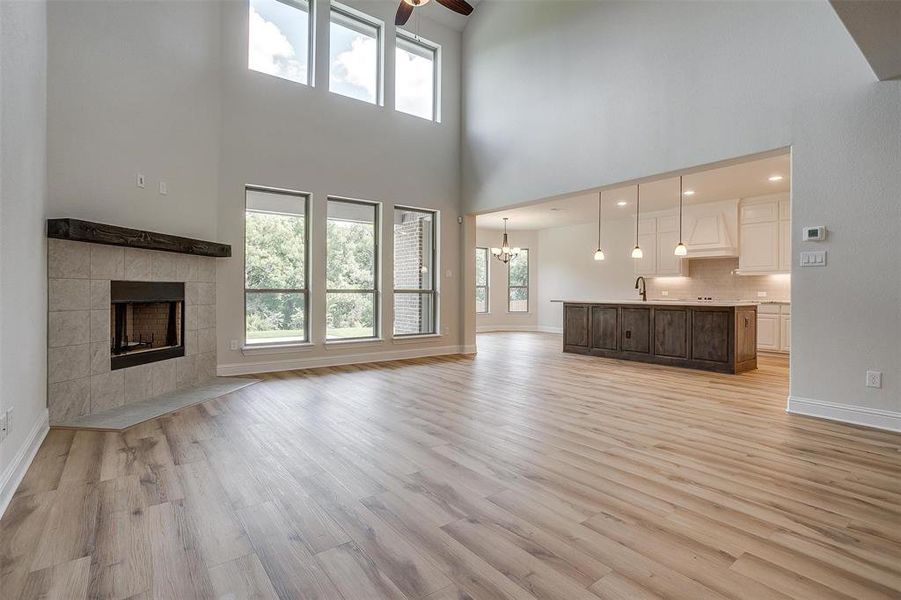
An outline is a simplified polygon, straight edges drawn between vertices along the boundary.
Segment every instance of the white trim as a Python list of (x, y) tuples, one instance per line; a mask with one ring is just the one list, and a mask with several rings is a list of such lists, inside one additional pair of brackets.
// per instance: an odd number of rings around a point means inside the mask
[(852, 406), (794, 396), (789, 396), (786, 412), (793, 414), (803, 415), (897, 432), (901, 432), (901, 412), (858, 406)]
[(503, 332), (537, 332), (558, 334), (562, 334), (562, 327), (552, 327), (537, 325), (484, 325), (476, 327), (476, 333)]
[(4, 514), (14, 494), (24, 477), (27, 470), (35, 456), (49, 430), (49, 412), (45, 409), (26, 439), (24, 443), (0, 476), (0, 517)]
[(357, 354), (350, 354), (339, 356), (325, 356), (306, 358), (295, 358), (283, 360), (248, 363), (238, 363), (218, 365), (216, 373), (220, 376), (231, 376), (314, 368), (356, 364), (360, 364), (428, 357), (471, 353), (463, 347), (455, 345), (427, 348), (418, 348), (380, 352), (372, 352)]
[(533, 332), (538, 331), (538, 325), (481, 325), (476, 328), (476, 333), (499, 332), (503, 331), (514, 332)]
[(323, 343), (326, 350), (332, 350), (343, 347), (352, 346), (363, 346), (380, 345), (386, 341), (382, 338), (358, 338), (344, 339), (337, 338), (333, 339), (328, 339)]
[(564, 328), (560, 327), (538, 326), (537, 330), (544, 333), (549, 333), (558, 334), (562, 335)]
[(391, 338), (392, 344), (408, 344), (442, 337), (442, 334), (436, 333), (429, 333), (427, 334), (415, 334), (396, 336)]
[(461, 346), (461, 353), (464, 354), (470, 355), (477, 354), (477, 345), (463, 345), (465, 346)]

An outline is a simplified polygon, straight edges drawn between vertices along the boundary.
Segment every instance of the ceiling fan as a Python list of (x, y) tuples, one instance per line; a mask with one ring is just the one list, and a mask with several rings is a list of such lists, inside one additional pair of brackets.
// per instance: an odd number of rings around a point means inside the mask
[[(401, 0), (395, 19), (395, 25), (402, 26), (407, 22), (414, 8), (421, 6), (429, 2), (429, 0)], [(464, 0), (437, 0), (438, 3), (447, 8), (462, 15), (467, 16), (472, 13), (473, 8), (469, 3)]]

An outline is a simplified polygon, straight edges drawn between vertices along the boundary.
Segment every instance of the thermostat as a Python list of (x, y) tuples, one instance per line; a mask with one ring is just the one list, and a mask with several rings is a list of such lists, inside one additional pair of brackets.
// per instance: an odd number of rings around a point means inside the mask
[(821, 241), (825, 239), (826, 235), (826, 228), (823, 226), (816, 226), (812, 227), (804, 227), (803, 230), (802, 237), (803, 241)]

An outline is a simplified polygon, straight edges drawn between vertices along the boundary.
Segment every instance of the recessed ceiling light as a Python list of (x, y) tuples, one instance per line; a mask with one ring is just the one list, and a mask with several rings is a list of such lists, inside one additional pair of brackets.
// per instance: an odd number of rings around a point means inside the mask
[(685, 196), (691, 196), (695, 195), (695, 192), (696, 191), (688, 189), (690, 190), (685, 190), (684, 193)]
[(783, 176), (781, 175), (773, 175), (767, 179), (771, 182), (777, 182), (783, 180)]
[(628, 204), (626, 201), (622, 201), (622, 200), (617, 202), (617, 206), (622, 207), (626, 206)]

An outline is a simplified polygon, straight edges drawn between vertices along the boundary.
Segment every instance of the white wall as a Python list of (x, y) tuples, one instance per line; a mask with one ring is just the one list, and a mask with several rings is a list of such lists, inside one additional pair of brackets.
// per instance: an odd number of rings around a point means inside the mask
[[(480, 212), (788, 146), (792, 146), (793, 169), (792, 221), (797, 225), (825, 225), (833, 232), (824, 244), (794, 242), (794, 254), (817, 247), (829, 251), (829, 266), (819, 269), (793, 269), (793, 300), (791, 387), (795, 410), (901, 428), (901, 278), (897, 277), (898, 244), (884, 245), (895, 237), (901, 216), (901, 82), (879, 82), (827, 2), (731, 3), (665, 2), (599, 2), (533, 3), (526, 12), (515, 3), (484, 0), (464, 32), (465, 98), (463, 181), (465, 210)], [(864, 373), (869, 368), (885, 371), (882, 390), (864, 388)]]
[[(51, 217), (72, 217), (204, 239), (215, 239), (217, 231), (220, 98), (218, 73), (220, 2), (180, 2), (50, 1), (48, 13), (48, 173), (50, 212)], [(139, 189), (136, 184), (136, 173), (144, 173), (147, 187)], [(159, 180), (168, 183), (168, 196), (159, 195)]]
[(634, 261), (630, 255), (634, 242), (634, 219), (617, 219), (605, 223), (602, 232), (602, 244), (605, 254), (605, 261), (594, 261), (593, 255), (597, 245), (597, 224), (588, 224), (539, 230), (539, 244), (542, 250), (537, 266), (540, 277), (537, 302), (539, 327), (543, 330), (562, 332), (562, 304), (551, 300), (633, 299), (638, 297), (635, 288)]
[[(538, 231), (518, 231), (508, 230), (510, 243), (517, 247), (529, 249), (529, 311), (525, 313), (508, 311), (508, 267), (489, 254), (489, 312), (485, 314), (476, 314), (477, 331), (498, 331), (537, 330), (540, 304), (538, 294), (540, 288), (539, 277), (539, 264), (542, 254), (540, 247)], [(502, 231), (485, 229), (477, 229), (476, 236), (477, 246), (489, 248), (500, 246), (502, 237)]]
[(0, 445), (0, 515), (47, 429), (46, 386), (46, 246), (44, 238), (46, 201), (46, 53), (47, 49), (46, 2), (0, 2), (0, 412), (12, 409), (10, 434)]
[[(460, 160), (460, 33), (423, 18), (421, 35), (442, 45), (442, 116), (440, 124), (393, 111), (393, 23), (396, 1), (348, 2), (386, 23), (385, 107), (378, 107), (328, 92), (328, 1), (318, 0), (317, 85), (313, 88), (247, 70), (247, 2), (105, 2), (73, 1), (51, 3), (49, 11), (49, 200), (51, 217), (75, 217), (231, 243), (234, 257), (219, 261), (217, 330), (219, 365), (227, 373), (455, 351), (461, 339), (459, 168)], [(440, 306), (442, 337), (423, 340), (325, 347), (324, 240), (325, 202), (329, 194), (376, 200), (384, 207), (382, 290), (382, 326), (390, 334), (392, 315), (392, 205), (401, 204), (441, 210), (441, 267)], [(230, 340), (243, 340), (243, 219), (245, 183), (286, 188), (312, 193), (311, 285), (312, 349), (267, 356), (246, 356), (230, 349)], [(141, 191), (134, 183), (137, 171), (145, 174), (148, 186)], [(159, 180), (168, 182), (169, 195), (158, 195)]]

